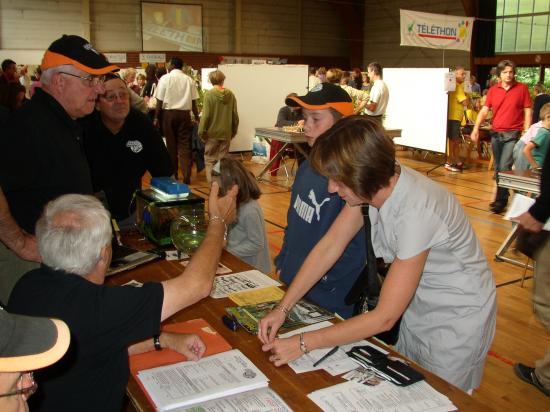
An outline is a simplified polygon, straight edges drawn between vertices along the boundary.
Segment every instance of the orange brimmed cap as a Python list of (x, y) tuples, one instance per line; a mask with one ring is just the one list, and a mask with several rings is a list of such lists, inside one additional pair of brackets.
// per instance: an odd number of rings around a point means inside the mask
[(339, 86), (329, 83), (320, 83), (311, 89), (306, 95), (302, 96), (289, 97), (285, 100), (285, 104), (292, 107), (302, 107), (311, 110), (320, 110), (332, 108), (345, 116), (353, 115), (354, 111), (352, 100), (348, 93)]
[(120, 69), (115, 65), (110, 64), (104, 56), (95, 50), (91, 44), (84, 38), (74, 35), (64, 35), (52, 43), (46, 51), (42, 60), (41, 67), (42, 71), (62, 65), (73, 65), (79, 69), (93, 75), (100, 75)]
[(68, 326), (61, 320), (10, 314), (0, 307), (0, 372), (20, 372), (31, 371), (49, 366), (59, 360), (66, 352), (70, 343), (70, 332)]

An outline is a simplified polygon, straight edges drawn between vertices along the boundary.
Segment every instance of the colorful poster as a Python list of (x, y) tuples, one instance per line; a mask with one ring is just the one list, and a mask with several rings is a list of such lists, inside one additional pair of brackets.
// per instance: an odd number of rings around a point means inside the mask
[(143, 51), (203, 51), (202, 26), (202, 5), (196, 5), (168, 4), (142, 2), (142, 33)]
[(470, 51), (470, 49), (474, 18), (417, 12), (408, 10), (400, 9), (400, 18), (401, 46), (411, 46), (440, 49), (453, 49), (457, 50)]

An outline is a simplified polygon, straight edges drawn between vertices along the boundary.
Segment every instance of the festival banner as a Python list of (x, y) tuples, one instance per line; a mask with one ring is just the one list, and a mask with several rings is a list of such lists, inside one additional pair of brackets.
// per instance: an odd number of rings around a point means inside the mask
[(466, 51), (470, 51), (471, 40), (473, 27), (474, 18), (426, 13), (400, 9), (400, 18), (401, 46), (412, 46), (439, 49), (453, 49)]

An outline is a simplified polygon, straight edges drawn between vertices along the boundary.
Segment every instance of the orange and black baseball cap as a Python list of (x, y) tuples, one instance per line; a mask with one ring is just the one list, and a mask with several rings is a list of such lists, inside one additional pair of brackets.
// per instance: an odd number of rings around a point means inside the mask
[(43, 71), (56, 66), (65, 65), (73, 65), (79, 69), (93, 75), (100, 75), (120, 69), (115, 65), (110, 64), (104, 56), (94, 49), (92, 45), (85, 39), (76, 35), (64, 35), (59, 39), (55, 40), (46, 51), (42, 59), (41, 68)]
[(320, 83), (311, 89), (306, 95), (289, 97), (285, 100), (285, 104), (292, 107), (302, 107), (311, 110), (320, 110), (332, 108), (345, 116), (353, 115), (354, 111), (352, 100), (347, 92), (339, 86), (331, 83)]
[(0, 307), (0, 372), (18, 372), (31, 371), (51, 365), (60, 359), (68, 349), (70, 342), (70, 332), (68, 327), (62, 320), (11, 314)]

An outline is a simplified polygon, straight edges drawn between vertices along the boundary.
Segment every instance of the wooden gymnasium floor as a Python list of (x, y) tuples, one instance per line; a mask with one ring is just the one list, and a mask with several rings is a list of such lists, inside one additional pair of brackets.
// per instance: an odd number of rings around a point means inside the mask
[[(496, 334), (487, 361), (482, 386), (472, 395), (495, 411), (550, 411), (550, 397), (545, 396), (535, 388), (516, 378), (512, 369), (512, 363), (521, 362), (530, 365), (543, 356), (550, 343), (550, 332), (546, 331), (534, 315), (532, 309), (531, 294), (533, 285), (532, 271), (528, 271), (524, 287), (520, 286), (523, 268), (494, 260), (494, 254), (511, 228), (511, 223), (503, 220), (501, 215), (494, 215), (488, 211), (495, 189), (495, 183), (486, 161), (477, 161), (462, 173), (449, 172), (442, 167), (435, 169), (429, 176), (455, 194), (467, 213), (491, 266), (497, 287), (498, 311)], [(281, 247), (286, 220), (286, 212), (289, 205), (291, 181), (287, 179), (282, 169), (276, 178), (266, 175), (267, 180), (260, 183), (263, 194), (260, 201), (265, 217), (271, 255), (276, 256)], [(402, 163), (424, 173), (440, 163), (442, 158), (424, 159), (421, 154), (409, 151), (401, 151), (397, 153)], [(192, 188), (195, 193), (206, 195), (209, 191), (203, 171), (197, 176), (193, 175)], [(248, 168), (256, 174), (263, 166), (252, 162), (245, 156), (241, 157)], [(288, 167), (292, 165), (292, 159), (287, 161)]]

